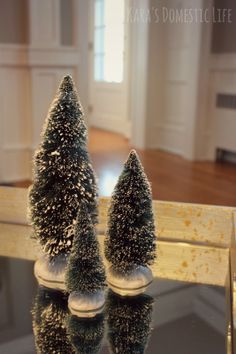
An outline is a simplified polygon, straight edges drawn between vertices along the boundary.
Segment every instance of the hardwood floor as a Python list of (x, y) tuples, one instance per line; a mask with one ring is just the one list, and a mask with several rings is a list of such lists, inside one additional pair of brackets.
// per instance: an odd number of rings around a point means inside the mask
[[(190, 162), (176, 155), (156, 150), (137, 150), (148, 177), (152, 185), (153, 195), (154, 199), (221, 205), (236, 206), (236, 165), (225, 163), (201, 162)], [(99, 189), (100, 195), (105, 196), (111, 195), (113, 188), (122, 169), (123, 163), (126, 159), (131, 147), (126, 139), (116, 134), (92, 128), (89, 132), (89, 148), (92, 158), (95, 170), (99, 179)], [(14, 184), (18, 186), (23, 187), (30, 185), (30, 181), (23, 181)]]

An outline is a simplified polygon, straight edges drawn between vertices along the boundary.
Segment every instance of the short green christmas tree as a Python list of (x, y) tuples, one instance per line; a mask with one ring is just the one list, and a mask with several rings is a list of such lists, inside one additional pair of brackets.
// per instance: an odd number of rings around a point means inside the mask
[(82, 206), (79, 211), (77, 221), (75, 228), (74, 244), (68, 262), (66, 273), (66, 287), (69, 293), (76, 292), (83, 294), (92, 294), (100, 290), (103, 290), (105, 286), (105, 270), (99, 252), (99, 246), (94, 226), (86, 207)]
[(66, 254), (70, 253), (73, 241), (74, 233), (74, 226), (79, 206), (83, 203), (86, 204), (88, 212), (91, 216), (92, 222), (96, 224), (97, 214), (97, 191), (96, 180), (87, 149), (87, 131), (83, 117), (83, 111), (71, 76), (65, 76), (61, 83), (57, 94), (52, 104), (47, 117), (42, 135), (42, 141), (35, 155), (34, 164), (34, 182), (29, 194), (29, 210), (31, 221), (34, 231), (34, 235), (40, 242), (43, 247), (44, 252), (51, 258), (61, 254)]
[(154, 220), (153, 216), (152, 205), (151, 189), (143, 168), (136, 152), (132, 150), (124, 166), (122, 173), (114, 190), (109, 211), (108, 233), (105, 242), (105, 255), (107, 259), (112, 265), (113, 269), (122, 273), (126, 274), (139, 266), (146, 266), (152, 264), (155, 258), (156, 242)]

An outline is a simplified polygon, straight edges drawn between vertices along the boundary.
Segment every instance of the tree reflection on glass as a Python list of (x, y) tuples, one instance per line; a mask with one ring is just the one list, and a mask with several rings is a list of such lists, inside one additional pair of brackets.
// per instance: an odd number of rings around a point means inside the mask
[(108, 338), (111, 354), (122, 354), (126, 353), (133, 354), (140, 354), (145, 352), (151, 330), (151, 325), (153, 306), (153, 298), (150, 296), (145, 294), (134, 297), (123, 297), (114, 293), (110, 290), (108, 294), (106, 311), (107, 309)]
[(67, 327), (68, 331), (68, 335), (76, 354), (96, 354), (100, 353), (101, 347), (101, 343), (104, 335), (105, 323), (103, 314), (100, 314), (95, 317), (91, 318), (80, 318), (73, 315), (69, 316)]
[(33, 329), (35, 337), (35, 344), (37, 353), (46, 354), (54, 353), (61, 354), (70, 354), (74, 353), (72, 346), (68, 339), (66, 325), (68, 315), (67, 304), (67, 296), (60, 292), (41, 287), (39, 287), (35, 299), (32, 311), (33, 317)]

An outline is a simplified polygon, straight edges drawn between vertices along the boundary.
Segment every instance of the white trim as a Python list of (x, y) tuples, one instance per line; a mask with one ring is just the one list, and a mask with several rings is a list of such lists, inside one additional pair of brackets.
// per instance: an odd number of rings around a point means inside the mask
[(0, 44), (0, 54), (1, 52), (0, 59), (0, 67), (18, 66), (27, 66), (28, 64), (28, 46), (22, 45), (6, 45)]
[(3, 67), (22, 67), (36, 66), (43, 67), (63, 67), (78, 66), (79, 62), (79, 52), (77, 48), (71, 47), (49, 48), (34, 48), (29, 46), (5, 45), (0, 45), (0, 66)]
[[(200, 56), (199, 69), (198, 92), (196, 100), (197, 101), (196, 116), (195, 133), (194, 137), (195, 145), (194, 149), (195, 151), (194, 155), (194, 159), (201, 160), (212, 160), (213, 156), (211, 148), (212, 133), (210, 132), (209, 125), (208, 105), (209, 101), (209, 78), (210, 54), (211, 50), (212, 28), (212, 22), (207, 22), (202, 24), (201, 43)], [(205, 0), (203, 3), (204, 7), (209, 9), (213, 7), (213, 0)]]
[[(79, 50), (79, 46), (75, 38), (74, 46), (60, 46), (60, 32), (58, 27), (60, 19), (59, 12), (59, 1), (52, 0), (54, 5), (47, 5), (47, 1), (29, 0), (30, 22), (30, 33), (32, 33), (31, 40), (29, 45), (21, 44), (0, 44), (0, 59), (1, 81), (0, 85), (1, 99), (1, 105), (0, 109), (1, 113), (0, 130), (0, 163), (5, 168), (1, 170), (0, 177), (0, 182), (9, 182), (23, 179), (27, 179), (31, 177), (31, 168), (29, 162), (31, 160), (32, 152), (38, 144), (39, 129), (40, 123), (44, 118), (41, 114), (44, 110), (44, 106), (48, 105), (47, 98), (55, 92), (58, 83), (64, 74), (72, 74), (77, 84), (78, 82), (78, 69), (80, 64)], [(7, 82), (8, 93), (12, 89), (12, 95), (19, 95), (19, 102), (24, 102), (23, 106), (16, 112), (22, 122), (31, 117), (29, 128), (31, 132), (26, 132), (23, 136), (14, 131), (14, 139), (3, 139), (12, 123), (12, 129), (14, 129), (14, 125), (8, 115), (13, 113), (7, 106), (10, 97), (4, 95)], [(40, 31), (43, 19), (39, 17), (39, 13), (46, 7), (49, 6), (50, 10), (49, 18), (53, 18), (55, 23), (51, 26), (49, 23), (46, 30), (42, 37)], [(74, 13), (74, 28), (77, 28), (78, 18), (78, 11), (81, 17), (82, 15), (78, 9), (77, 1), (73, 0), (76, 6)], [(55, 79), (47, 88), (47, 80), (44, 81), (42, 73), (51, 74)], [(29, 90), (21, 89), (21, 82), (25, 83), (27, 79)], [(12, 87), (9, 88), (9, 74), (14, 78)], [(19, 79), (15, 76), (15, 72), (20, 74)], [(48, 39), (45, 32), (50, 32)], [(84, 87), (86, 80), (80, 86)], [(37, 35), (39, 37), (34, 40), (32, 39)], [(46, 43), (41, 42), (44, 37)], [(53, 11), (56, 5), (57, 11)], [(34, 22), (34, 16), (38, 17)], [(42, 5), (39, 12), (37, 10)]]
[(78, 49), (74, 48), (64, 47), (66, 48), (50, 48), (49, 50), (44, 48), (34, 48), (30, 47), (29, 50), (29, 57), (28, 61), (30, 66), (51, 67), (64, 67), (77, 66), (79, 62), (79, 53)]
[[(187, 159), (194, 160), (196, 156), (196, 142), (198, 130), (198, 100), (200, 81), (200, 73), (202, 60), (201, 53), (202, 48), (203, 28), (203, 24), (199, 23), (193, 24), (191, 28), (192, 33), (191, 42), (189, 45), (189, 51), (188, 60), (191, 65), (189, 67), (189, 74), (188, 93), (186, 97), (186, 105), (185, 138), (183, 141), (183, 151), (182, 156)], [(204, 8), (203, 0), (199, 0), (196, 6), (198, 8)]]
[[(150, 24), (146, 21), (137, 21), (139, 22), (132, 23), (130, 32), (131, 40), (130, 39), (131, 47), (130, 70), (131, 73), (130, 78), (131, 85), (130, 90), (130, 101), (131, 133), (131, 144), (138, 148), (145, 148), (146, 146), (147, 104), (148, 96), (147, 98), (148, 90), (148, 75), (150, 71), (148, 68), (148, 62), (149, 58), (148, 54), (149, 50), (149, 30)], [(141, 8), (144, 12), (149, 10), (150, 5), (149, 0), (131, 0), (130, 6), (137, 8)]]

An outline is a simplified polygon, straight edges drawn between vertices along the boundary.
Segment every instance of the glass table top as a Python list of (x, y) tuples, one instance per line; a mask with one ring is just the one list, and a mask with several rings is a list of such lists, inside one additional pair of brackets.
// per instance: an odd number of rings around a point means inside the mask
[(108, 290), (104, 313), (92, 319), (80, 319), (70, 314), (67, 307), (67, 295), (38, 286), (33, 274), (33, 262), (12, 258), (0, 257), (0, 354), (61, 353), (104, 353), (123, 353), (172, 354), (226, 354), (226, 292), (224, 287), (202, 285), (162, 279), (156, 279), (148, 289), (147, 294), (131, 298), (120, 297)]

